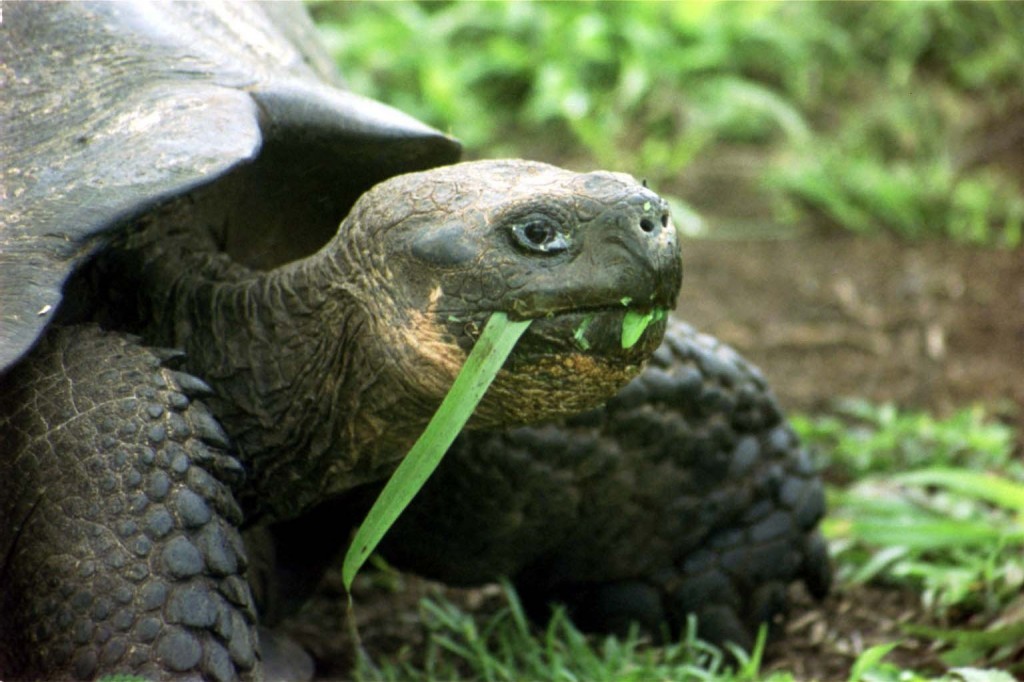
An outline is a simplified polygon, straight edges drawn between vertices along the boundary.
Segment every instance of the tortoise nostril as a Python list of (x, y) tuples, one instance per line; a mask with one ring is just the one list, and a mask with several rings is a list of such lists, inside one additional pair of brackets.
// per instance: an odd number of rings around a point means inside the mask
[(663, 227), (668, 227), (669, 217), (668, 213), (663, 213), (661, 217), (661, 223)]
[(655, 228), (654, 224), (651, 220), (647, 218), (643, 218), (640, 222), (640, 227), (644, 232), (648, 233), (652, 232)]

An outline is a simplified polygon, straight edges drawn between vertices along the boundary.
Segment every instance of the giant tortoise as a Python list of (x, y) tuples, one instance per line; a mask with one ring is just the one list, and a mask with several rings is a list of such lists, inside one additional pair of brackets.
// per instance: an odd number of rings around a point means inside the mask
[(439, 470), (381, 547), (385, 558), (400, 568), (461, 586), (510, 577), (536, 616), (560, 602), (584, 628), (619, 632), (635, 622), (652, 632), (677, 632), (694, 613), (706, 638), (749, 646), (759, 624), (782, 613), (789, 584), (801, 580), (817, 595), (829, 588), (828, 561), (816, 526), (824, 508), (820, 483), (759, 372), (723, 345), (677, 321), (655, 322), (630, 349), (619, 343), (624, 314), (673, 307), (681, 282), (680, 248), (664, 200), (626, 174), (577, 173), (527, 161), (460, 162), (457, 142), (396, 110), (344, 91), (300, 4), (6, 3), (0, 37), (2, 200), (0, 235), (0, 679), (87, 677), (122, 671), (158, 678), (258, 679), (271, 664), (270, 628), (305, 599), (438, 405), (491, 312), (534, 320)]

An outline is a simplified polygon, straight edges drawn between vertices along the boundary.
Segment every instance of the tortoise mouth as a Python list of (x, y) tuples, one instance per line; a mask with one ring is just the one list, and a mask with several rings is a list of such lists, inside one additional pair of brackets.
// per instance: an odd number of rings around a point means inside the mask
[[(529, 356), (541, 354), (582, 353), (620, 361), (624, 364), (640, 364), (658, 347), (664, 334), (666, 313), (664, 308), (637, 308), (620, 305), (577, 309), (535, 319), (517, 346), (518, 355)], [(631, 315), (635, 318), (638, 313), (649, 320), (637, 338), (630, 339), (627, 317)]]
[[(638, 373), (661, 342), (667, 326), (667, 316), (654, 317), (632, 345), (624, 347), (622, 333), (625, 317), (635, 309), (617, 306), (573, 310), (534, 319), (506, 361), (503, 368), (477, 408), (470, 423), (475, 428), (504, 428), (577, 414), (602, 404)], [(471, 346), (473, 341), (467, 336), (459, 342)]]
[[(608, 364), (621, 367), (641, 366), (660, 344), (667, 327), (668, 306), (631, 306), (619, 304), (568, 309), (532, 318), (532, 323), (520, 339), (506, 362), (506, 368), (513, 370), (540, 359), (562, 356), (590, 356)], [(468, 354), (488, 318), (483, 316), (477, 319), (475, 315), (472, 321), (448, 321), (449, 329), (457, 339), (458, 345)], [(627, 315), (646, 317), (646, 325), (636, 338), (629, 337)]]

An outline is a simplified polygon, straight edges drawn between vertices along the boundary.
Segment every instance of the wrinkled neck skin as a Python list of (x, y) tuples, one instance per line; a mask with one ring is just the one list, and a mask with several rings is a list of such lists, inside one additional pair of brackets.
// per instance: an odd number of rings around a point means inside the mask
[[(368, 308), (388, 299), (387, 278), (379, 276), (378, 264), (367, 263), (350, 241), (337, 237), (319, 253), (268, 272), (253, 272), (212, 249), (196, 249), (204, 241), (191, 234), (144, 239), (144, 296), (157, 314), (142, 317), (160, 322), (146, 330), (147, 341), (185, 350), (184, 369), (206, 380), (216, 393), (205, 400), (231, 437), (249, 473), (244, 490), (238, 493), (249, 519), (273, 520), (293, 517), (325, 497), (387, 476), (412, 444), (447, 389), (447, 384), (427, 389), (411, 382), (418, 373), (393, 369), (402, 360), (407, 368), (411, 360), (392, 357), (397, 350), (378, 336), (381, 320), (400, 325), (394, 314)], [(374, 296), (356, 296), (357, 291), (375, 291)]]

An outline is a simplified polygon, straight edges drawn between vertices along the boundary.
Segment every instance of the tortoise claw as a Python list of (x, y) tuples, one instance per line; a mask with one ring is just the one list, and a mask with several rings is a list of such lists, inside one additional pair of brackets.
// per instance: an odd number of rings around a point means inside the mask
[(180, 390), (192, 398), (212, 396), (214, 393), (213, 389), (207, 383), (195, 376), (181, 371), (171, 371), (170, 374)]

